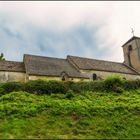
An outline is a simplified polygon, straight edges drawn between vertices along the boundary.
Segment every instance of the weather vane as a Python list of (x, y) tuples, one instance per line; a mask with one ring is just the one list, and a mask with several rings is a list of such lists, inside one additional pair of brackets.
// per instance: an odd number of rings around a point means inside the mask
[(131, 32), (134, 37), (134, 30), (135, 29), (131, 28)]

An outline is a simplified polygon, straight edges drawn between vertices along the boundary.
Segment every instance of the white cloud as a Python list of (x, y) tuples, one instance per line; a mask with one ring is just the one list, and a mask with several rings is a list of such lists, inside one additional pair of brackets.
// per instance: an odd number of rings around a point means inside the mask
[[(54, 32), (59, 32), (63, 33), (73, 28), (74, 27), (83, 25), (89, 28), (93, 33), (93, 39), (95, 39), (94, 36), (96, 36), (96, 43), (99, 51), (106, 49), (110, 52), (108, 56), (101, 54), (101, 58), (108, 60), (117, 61), (123, 61), (123, 54), (122, 50), (121, 45), (131, 37), (131, 27), (135, 28), (135, 34), (140, 36), (140, 25), (139, 27), (140, 19), (139, 21), (140, 13), (140, 2), (136, 1), (135, 2), (129, 1), (124, 2), (119, 1), (113, 2), (107, 1), (103, 2), (87, 1), (89, 2), (84, 1), (78, 2), (70, 1), (64, 2), (60, 1), (56, 2), (56, 1), (26, 2), (21, 1), (17, 2), (11, 1), (13, 2), (0, 2), (0, 14), (3, 19), (7, 20), (6, 25), (2, 25), (7, 27), (12, 32), (20, 32), (26, 41), (29, 41), (29, 44), (36, 40), (34, 33), (38, 33), (31, 30), (33, 29), (28, 30), (27, 25), (31, 27), (45, 28), (49, 29)], [(82, 49), (85, 51), (85, 56), (91, 56), (90, 52), (93, 46), (91, 46), (90, 50), (86, 50), (86, 47)], [(60, 49), (65, 48), (64, 42)], [(37, 47), (32, 48), (34, 50), (39, 51)], [(17, 46), (15, 39), (15, 43), (13, 45)], [(33, 43), (35, 46), (35, 42)], [(28, 50), (32, 49), (30, 48)]]
[(110, 4), (110, 1), (109, 3), (101, 2), (62, 2), (61, 1), (57, 2), (51, 2), (43, 1), (41, 2), (1, 2), (0, 9), (1, 12), (10, 14), (11, 17), (16, 19), (17, 21), (17, 17), (19, 19), (18, 22), (29, 22), (33, 24), (38, 24), (42, 26), (53, 25), (57, 26), (57, 28), (61, 27), (61, 29), (67, 27), (65, 28), (70, 27), (76, 24), (78, 24), (82, 22), (86, 22), (90, 24), (90, 22), (94, 23), (95, 25), (100, 23), (102, 24), (103, 20), (105, 20), (108, 13), (111, 9), (111, 5), (109, 9), (108, 8), (108, 4)]

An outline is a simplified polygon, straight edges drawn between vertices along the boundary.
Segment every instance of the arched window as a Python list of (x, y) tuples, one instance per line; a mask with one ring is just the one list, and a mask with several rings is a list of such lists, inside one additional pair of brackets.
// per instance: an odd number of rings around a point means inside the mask
[(67, 80), (66, 79), (64, 75), (63, 75), (61, 79), (63, 81)]
[(94, 72), (92, 76), (93, 80), (97, 80), (97, 76)]
[(61, 75), (61, 79), (62, 81), (66, 81), (68, 78), (68, 74), (66, 72), (62, 72)]
[(129, 52), (132, 51), (132, 45), (128, 45), (130, 46), (128, 48)]
[(128, 56), (129, 66), (133, 66), (131, 64), (131, 59), (130, 55), (132, 50), (132, 45), (129, 45), (128, 48)]

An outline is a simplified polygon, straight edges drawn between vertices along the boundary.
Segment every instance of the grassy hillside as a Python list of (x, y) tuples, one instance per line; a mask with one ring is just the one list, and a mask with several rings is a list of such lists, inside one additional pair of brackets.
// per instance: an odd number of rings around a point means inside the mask
[(0, 138), (4, 139), (7, 138), (62, 138), (60, 139), (75, 138), (79, 139), (81, 138), (85, 139), (94, 138), (132, 138), (140, 138), (140, 89), (134, 90), (124, 91), (120, 93), (110, 92), (96, 92), (84, 91), (80, 93), (71, 93), (70, 90), (68, 94), (61, 94), (41, 95), (33, 94), (21, 91), (8, 93), (0, 96)]

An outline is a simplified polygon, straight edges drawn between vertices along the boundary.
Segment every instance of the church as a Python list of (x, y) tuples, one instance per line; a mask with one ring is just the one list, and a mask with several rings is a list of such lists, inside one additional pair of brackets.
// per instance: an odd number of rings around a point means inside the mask
[(3, 61), (5, 60), (0, 61), (0, 80), (1, 82), (12, 81), (18, 81), (25, 82), (29, 80), (46, 79), (51, 80), (72, 81), (81, 81), (98, 80), (103, 79), (113, 74), (119, 75), (124, 78), (129, 80), (134, 79), (139, 79), (140, 77), (140, 38), (135, 36), (134, 36), (121, 46), (122, 47), (124, 55), (124, 62), (121, 63), (109, 61), (99, 60), (94, 59), (68, 55), (66, 59), (63, 59), (51, 57), (38, 56), (34, 55), (24, 54), (23, 61), (24, 62), (7, 61)]

